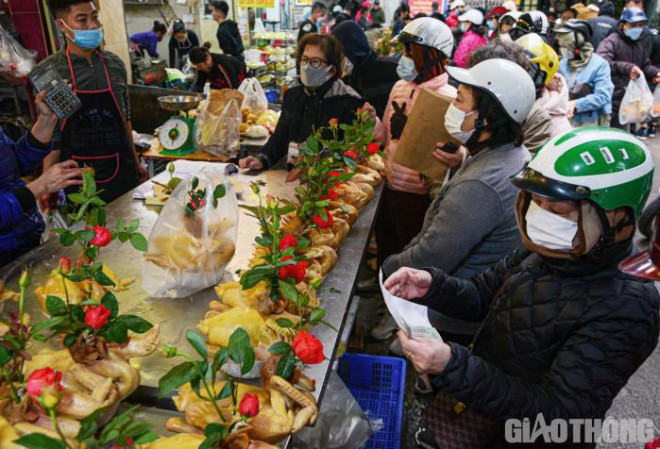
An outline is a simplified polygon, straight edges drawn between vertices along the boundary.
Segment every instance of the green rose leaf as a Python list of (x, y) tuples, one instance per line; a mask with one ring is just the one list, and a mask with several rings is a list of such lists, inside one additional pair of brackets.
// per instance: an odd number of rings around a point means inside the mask
[(148, 249), (148, 242), (146, 238), (142, 234), (138, 233), (135, 233), (131, 235), (130, 240), (132, 246), (137, 250), (142, 252), (146, 252)]
[(118, 314), (119, 309), (117, 299), (111, 291), (107, 291), (101, 300), (101, 304), (105, 306), (111, 313), (109, 319), (114, 319)]
[(193, 362), (185, 362), (174, 367), (159, 380), (159, 391), (158, 396), (162, 397), (173, 391), (196, 378), (200, 375), (197, 371)]
[(152, 323), (142, 318), (135, 315), (122, 315), (117, 318), (117, 321), (122, 323), (124, 325), (130, 330), (136, 333), (140, 334), (144, 333), (153, 328)]
[(66, 446), (64, 442), (39, 433), (35, 433), (26, 435), (14, 441), (17, 444), (25, 447), (28, 449), (66, 449)]
[(54, 296), (48, 295), (46, 299), (46, 308), (49, 314), (53, 317), (59, 316), (63, 316), (67, 314), (67, 307), (64, 301), (58, 297)]
[(186, 337), (188, 341), (198, 354), (205, 360), (207, 359), (208, 355), (206, 344), (200, 335), (194, 331), (188, 330), (186, 334)]

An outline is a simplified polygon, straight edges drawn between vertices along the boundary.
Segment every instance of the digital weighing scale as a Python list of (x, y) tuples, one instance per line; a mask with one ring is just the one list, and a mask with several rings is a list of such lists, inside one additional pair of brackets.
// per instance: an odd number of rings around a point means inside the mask
[(170, 111), (185, 111), (185, 116), (179, 115), (173, 116), (164, 123), (160, 128), (158, 137), (163, 149), (160, 154), (171, 156), (181, 156), (193, 153), (199, 148), (199, 133), (197, 127), (196, 118), (188, 116), (188, 111), (197, 107), (202, 99), (202, 96), (190, 95), (171, 95), (157, 98), (161, 108)]

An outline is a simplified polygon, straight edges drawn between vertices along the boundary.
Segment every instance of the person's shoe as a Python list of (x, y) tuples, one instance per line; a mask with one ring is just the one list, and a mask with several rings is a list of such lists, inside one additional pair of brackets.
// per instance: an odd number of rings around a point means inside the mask
[(652, 137), (652, 138), (656, 136), (656, 125), (650, 125), (648, 131), (648, 137)]
[(404, 357), (404, 354), (402, 346), (399, 339), (395, 338), (392, 342), (389, 347), (389, 351), (395, 355), (400, 357)]
[(636, 136), (641, 139), (644, 140), (646, 140), (648, 136), (649, 131), (648, 127), (640, 127), (636, 132)]
[(379, 322), (371, 331), (371, 336), (378, 340), (385, 340), (391, 336), (398, 328), (397, 324), (391, 315), (387, 311), (383, 316)]

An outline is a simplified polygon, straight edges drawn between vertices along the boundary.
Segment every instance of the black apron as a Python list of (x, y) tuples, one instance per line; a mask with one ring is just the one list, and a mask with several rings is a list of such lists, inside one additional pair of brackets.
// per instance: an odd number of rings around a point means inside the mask
[[(68, 49), (66, 52), (74, 90), (82, 102), (82, 107), (66, 120), (62, 126), (62, 160), (74, 159), (81, 166), (88, 166), (94, 168), (97, 187), (103, 190), (99, 196), (106, 202), (110, 202), (138, 185), (138, 176), (133, 149), (128, 139), (125, 119), (115, 97), (108, 72), (102, 55), (98, 53), (106, 76), (107, 89), (85, 91), (78, 89)], [(68, 188), (66, 192), (77, 191), (79, 187)]]
[(187, 57), (189, 52), (192, 47), (191, 41), (187, 37), (184, 42), (176, 41), (175, 56), (176, 61), (175, 62), (176, 66), (180, 71), (186, 65), (187, 61)]

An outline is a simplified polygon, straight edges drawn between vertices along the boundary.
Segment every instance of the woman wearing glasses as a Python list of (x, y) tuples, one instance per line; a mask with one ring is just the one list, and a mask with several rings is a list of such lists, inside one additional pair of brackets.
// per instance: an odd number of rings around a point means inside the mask
[(240, 167), (258, 170), (269, 168), (286, 155), (288, 168), (291, 168), (298, 155), (300, 144), (311, 134), (313, 129), (327, 126), (330, 119), (338, 119), (339, 123), (351, 123), (356, 110), (364, 105), (364, 99), (350, 87), (343, 83), (340, 79), (343, 55), (339, 41), (333, 36), (314, 34), (308, 34), (301, 39), (298, 47), (297, 62), (300, 68), (301, 85), (292, 88), (285, 92), (280, 119), (274, 132), (259, 154), (241, 159), (239, 163)]

